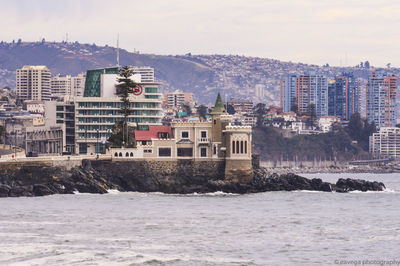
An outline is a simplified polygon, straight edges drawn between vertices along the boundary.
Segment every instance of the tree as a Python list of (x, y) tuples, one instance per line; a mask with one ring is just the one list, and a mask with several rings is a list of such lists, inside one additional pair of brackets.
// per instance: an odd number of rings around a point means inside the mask
[(353, 114), (352, 114), (350, 118), (349, 123), (347, 127), (347, 132), (352, 139), (353, 140), (357, 140), (358, 142), (361, 138), (362, 133), (363, 129), (363, 122), (359, 113), (358, 112)]
[(264, 117), (266, 110), (265, 106), (267, 106), (263, 103), (259, 103), (255, 106), (254, 110), (255, 116), (256, 114), (257, 121), (256, 123), (257, 127), (262, 127), (264, 121)]
[(206, 116), (208, 112), (208, 108), (204, 105), (200, 105), (197, 109), (197, 111), (199, 115), (199, 117), (204, 118), (202, 119), (206, 119)]
[(5, 139), (6, 141), (7, 134), (6, 130), (4, 126), (0, 126), (0, 143), (5, 144)]
[(191, 108), (187, 103), (183, 103), (185, 104), (182, 104), (183, 111), (186, 112), (187, 116), (191, 116), (193, 113)]
[(135, 89), (138, 85), (130, 78), (133, 74), (133, 71), (127, 66), (123, 66), (119, 71), (119, 76), (117, 79), (118, 82), (116, 95), (117, 94), (120, 98), (122, 103), (121, 106), (120, 112), (124, 115), (123, 132), (123, 139), (122, 141), (124, 145), (125, 141), (125, 129), (127, 129), (127, 123), (129, 114), (133, 112), (132, 111), (130, 107), (130, 100), (129, 98), (130, 94), (134, 92), (134, 87)]
[(291, 103), (290, 111), (294, 112), (294, 113), (298, 114), (298, 106), (296, 97), (293, 97)]
[(231, 115), (235, 114), (236, 111), (235, 110), (233, 106), (234, 105), (228, 104), (227, 107), (227, 113)]
[(364, 63), (364, 67), (368, 69), (370, 68), (370, 64), (369, 61), (365, 61)]
[(308, 123), (310, 127), (314, 127), (315, 126), (315, 122), (317, 118), (316, 111), (316, 109), (315, 104), (310, 104), (308, 107), (308, 114), (309, 118), (308, 119)]

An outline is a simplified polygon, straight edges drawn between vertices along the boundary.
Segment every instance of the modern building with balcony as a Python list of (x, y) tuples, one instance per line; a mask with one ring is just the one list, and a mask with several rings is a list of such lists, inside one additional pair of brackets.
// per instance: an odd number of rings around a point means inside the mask
[(36, 100), (43, 101), (50, 100), (51, 92), (51, 74), (49, 69), (45, 66), (34, 66), (26, 65), (19, 69), (16, 70), (16, 89), (18, 100)]
[(380, 70), (381, 71), (374, 71), (368, 81), (366, 94), (367, 98), (367, 118), (370, 123), (374, 122), (377, 128), (384, 127), (394, 127), (396, 124), (396, 112), (397, 104), (396, 106), (397, 86), (397, 76), (388, 76), (384, 71)]
[(378, 133), (373, 133), (373, 135), (369, 137), (369, 150), (372, 155), (377, 158), (400, 158), (400, 128), (394, 127), (381, 127)]
[(335, 80), (330, 81), (328, 87), (328, 116), (339, 116), (344, 120), (349, 121), (352, 114), (360, 111), (359, 96), (360, 92), (359, 85), (359, 80), (351, 73), (342, 73), (342, 75), (335, 77)]
[[(88, 70), (86, 76), (85, 88), (83, 97), (77, 97), (74, 99), (75, 107), (75, 152), (81, 154), (89, 154), (100, 153), (105, 150), (105, 142), (111, 135), (113, 127), (117, 122), (122, 121), (124, 117), (120, 110), (122, 102), (116, 93), (116, 89), (118, 74), (118, 67)], [(152, 125), (161, 125), (162, 114), (161, 99), (161, 94), (158, 89), (159, 83), (143, 81), (141, 74), (135, 74), (131, 77), (137, 85), (134, 92), (130, 97), (130, 107), (132, 112), (128, 117), (128, 124), (140, 130), (146, 130)]]

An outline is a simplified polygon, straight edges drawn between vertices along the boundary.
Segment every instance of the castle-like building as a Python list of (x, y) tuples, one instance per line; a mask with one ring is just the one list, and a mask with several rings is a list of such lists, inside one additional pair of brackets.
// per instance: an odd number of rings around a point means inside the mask
[(211, 114), (212, 120), (204, 122), (182, 122), (172, 123), (171, 126), (149, 126), (149, 130), (136, 130), (135, 133), (136, 148), (114, 148), (109, 151), (112, 153), (113, 160), (142, 159), (147, 160), (169, 160), (173, 161), (180, 160), (209, 161), (216, 161), (224, 164), (225, 170), (225, 179), (238, 182), (247, 182), (251, 181), (253, 177), (252, 168), (252, 130), (250, 126), (235, 126), (231, 124), (232, 116), (227, 113), (219, 94)]

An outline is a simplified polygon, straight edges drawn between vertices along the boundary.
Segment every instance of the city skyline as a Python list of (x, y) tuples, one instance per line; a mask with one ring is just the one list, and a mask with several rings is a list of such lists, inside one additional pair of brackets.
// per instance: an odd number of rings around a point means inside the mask
[(394, 68), (400, 65), (398, 48), (400, 41), (393, 32), (400, 22), (397, 16), (400, 10), (400, 3), (393, 1), (337, 1), (333, 3), (326, 1), (316, 3), (308, 0), (298, 1), (253, 1), (249, 3), (242, 1), (221, 1), (217, 3), (205, 0), (200, 3), (173, 1), (153, 1), (149, 3), (126, 1), (111, 2), (101, 1), (63, 1), (62, 3), (43, 0), (31, 1), (22, 0), (13, 2), (1, 1), (3, 21), (8, 25), (2, 29), (2, 39), (9, 42), (20, 38), (24, 41), (36, 41), (44, 37), (47, 41), (65, 41), (67, 32), (69, 41), (116, 46), (117, 35), (120, 35), (120, 47), (131, 51), (138, 50), (143, 53), (168, 54), (235, 54), (322, 65), (328, 63), (334, 66), (352, 66), (367, 60), (375, 67), (384, 67), (390, 62)]

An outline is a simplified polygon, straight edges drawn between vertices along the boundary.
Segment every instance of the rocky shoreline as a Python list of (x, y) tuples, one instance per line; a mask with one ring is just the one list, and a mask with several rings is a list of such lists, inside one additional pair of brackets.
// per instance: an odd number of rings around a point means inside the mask
[(218, 178), (208, 179), (207, 174), (192, 176), (186, 172), (178, 175), (155, 175), (140, 167), (134, 168), (126, 162), (97, 163), (93, 166), (91, 161), (85, 159), (80, 167), (75, 167), (70, 170), (60, 167), (24, 165), (14, 168), (0, 168), (0, 197), (41, 196), (56, 194), (70, 194), (75, 192), (86, 193), (97, 193), (102, 194), (111, 189), (122, 191), (158, 192), (184, 194), (195, 193), (206, 193), (220, 191), (239, 194), (272, 191), (287, 191), (302, 190), (347, 192), (355, 190), (366, 191), (381, 191), (385, 189), (385, 185), (380, 182), (372, 182), (363, 180), (345, 179), (339, 179), (335, 184), (324, 182), (320, 178), (308, 179), (292, 173), (282, 174), (273, 174), (265, 168), (258, 168), (254, 170), (254, 179), (251, 183), (245, 184), (230, 182)]

